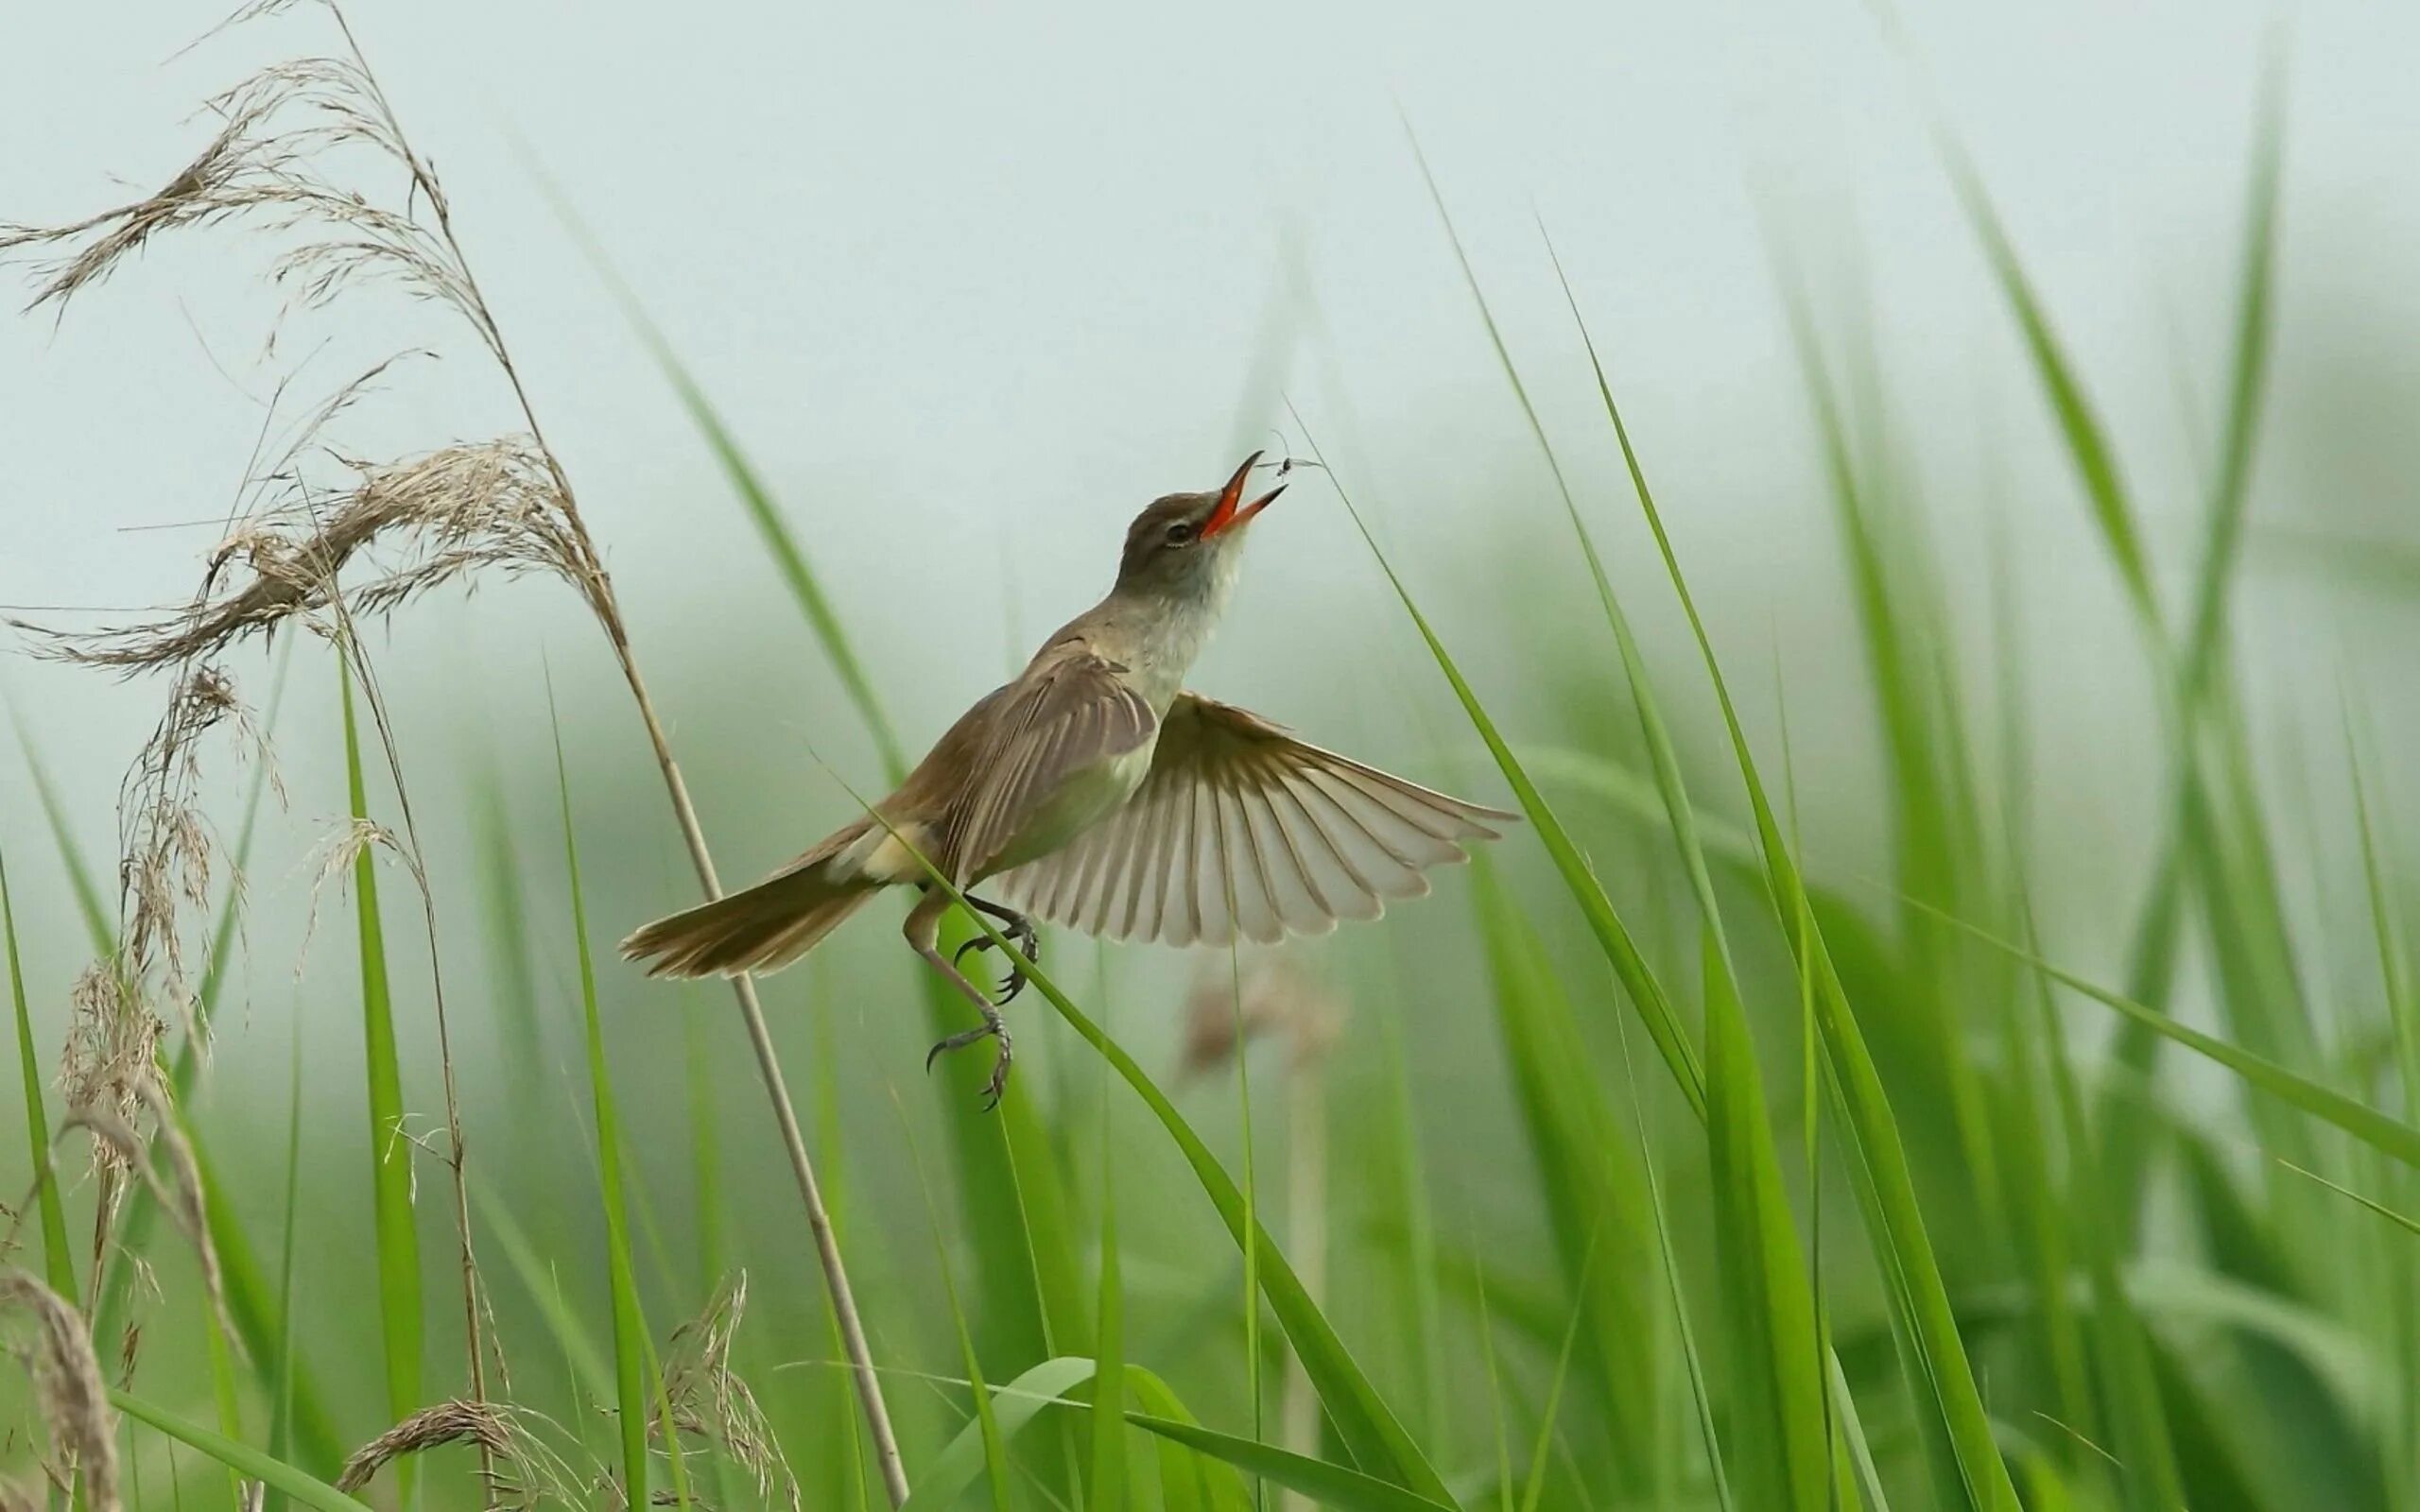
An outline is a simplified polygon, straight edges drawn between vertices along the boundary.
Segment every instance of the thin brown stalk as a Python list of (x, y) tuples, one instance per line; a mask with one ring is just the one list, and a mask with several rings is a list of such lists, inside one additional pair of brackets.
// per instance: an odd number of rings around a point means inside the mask
[[(211, 101), (220, 128), (205, 149), (159, 194), (64, 228), (0, 227), (0, 256), (37, 256), (35, 303), (62, 304), (154, 238), (181, 228), (240, 223), (302, 239), (272, 266), (295, 310), (320, 306), (345, 289), (375, 279), (460, 316), (499, 366), (527, 432), (381, 467), (338, 457), (357, 477), (327, 509), (302, 475), (320, 424), (360, 396), (368, 379), (343, 389), (253, 483), (285, 502), (234, 528), (193, 605), (162, 620), (84, 637), (50, 637), (52, 654), (131, 671), (197, 659), (292, 619), (385, 613), (437, 584), (489, 570), (550, 572), (570, 583), (594, 611), (634, 702), (698, 879), (710, 899), (721, 891), (700, 824), (638, 663), (617, 598), (559, 456), (546, 441), (526, 386), (457, 235), (444, 188), (407, 140), (339, 5), (327, 0), (345, 55), (276, 64)], [(752, 983), (740, 977), (733, 988), (802, 1199), (890, 1502), (903, 1504), (908, 1488), (871, 1353), (821, 1194)], [(409, 187), (401, 209), (377, 205), (325, 177), (318, 161), (326, 153), (374, 153), (404, 168)], [(336, 579), (348, 561), (400, 544), (406, 557), (367, 584), (344, 590)], [(283, 0), (261, 0), (235, 21), (287, 8)], [(465, 1294), (475, 1335), (477, 1304)]]
[[(452, 254), (474, 321), (506, 376), (531, 436), (556, 484), (562, 516), (584, 556), (585, 586), (644, 726), (693, 867), (709, 900), (723, 894), (700, 819), (633, 653), (613, 585), (584, 524), (570, 480), (544, 436), (533, 404), (453, 229), (448, 201), (423, 161), (405, 146), (403, 159), (433, 211), (440, 235)], [(890, 1503), (904, 1506), (910, 1489), (840, 1251), (752, 980), (741, 975), (732, 980), (735, 997), (806, 1214)], [(405, 139), (340, 8), (329, 5), (362, 77), (400, 147)]]

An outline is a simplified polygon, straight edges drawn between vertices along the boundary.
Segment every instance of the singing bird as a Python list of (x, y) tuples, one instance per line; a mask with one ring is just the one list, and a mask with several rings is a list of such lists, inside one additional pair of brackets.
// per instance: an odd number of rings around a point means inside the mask
[[(935, 948), (949, 897), (931, 886), (927, 860), (1031, 962), (1039, 959), (1033, 915), (1098, 936), (1210, 946), (1331, 931), (1340, 919), (1377, 918), (1386, 900), (1426, 893), (1425, 868), (1465, 859), (1462, 844), (1499, 837), (1491, 825), (1518, 816), (1466, 802), (1300, 741), (1268, 719), (1182, 688), (1231, 595), (1248, 526), (1286, 488), (1282, 484), (1246, 505), (1240, 497), (1262, 454), (1254, 453), (1219, 490), (1168, 494), (1149, 505), (1128, 529), (1115, 583), (1103, 600), (1053, 633), (1014, 679), (983, 697), (951, 727), (894, 793), (759, 884), (639, 928), (621, 946), (653, 976), (695, 977), (771, 971), (797, 960), (880, 889), (908, 885), (923, 892), (903, 929), (908, 944), (976, 1006), (981, 1024), (936, 1043), (926, 1059), (989, 1037), (997, 1046), (986, 1100), (996, 1104), (1011, 1064), (1011, 1036), (994, 1001), (958, 971), (956, 959), (993, 941), (978, 937), (947, 960)], [(1013, 963), (999, 991), (1004, 1005), (1027, 980)]]

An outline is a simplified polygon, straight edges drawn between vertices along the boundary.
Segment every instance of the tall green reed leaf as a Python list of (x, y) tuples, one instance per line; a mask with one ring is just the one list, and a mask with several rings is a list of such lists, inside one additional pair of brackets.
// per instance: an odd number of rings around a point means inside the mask
[[(1022, 969), (1029, 982), (1144, 1102), (1174, 1142), (1240, 1251), (1248, 1241), (1258, 1248), (1262, 1290), (1339, 1435), (1357, 1462), (1420, 1495), (1450, 1503), (1452, 1498), (1432, 1465), (1359, 1368), (1264, 1226), (1247, 1226), (1242, 1194), (1194, 1129), (1135, 1059), (1069, 999), (1039, 963), (1027, 961)], [(961, 892), (871, 806), (864, 810), (916, 856), (931, 887), (951, 899), (997, 950), (1015, 949), (989, 919), (965, 907)]]
[[(604, 1220), (611, 1308), (614, 1390), (623, 1486), (630, 1505), (645, 1505), (649, 1490), (648, 1429), (653, 1405), (648, 1384), (649, 1343), (632, 1266), (623, 1176), (620, 1125), (607, 1061), (566, 769), (558, 723), (554, 724), (554, 743), (573, 931), (579, 970), (587, 1069), (597, 1145), (598, 1181)], [(666, 1422), (667, 1447), (678, 1455), (677, 1428)]]
[(0, 939), (4, 939), (20, 1062), (29, 1163), (35, 1175), (40, 1228), (43, 1245), (45, 1279), (52, 1291), (75, 1305), (79, 1294), (54, 1162), (43, 1087), (25, 986), (5, 857), (0, 855)]
[(1606, 411), (1641, 507), (1703, 661), (1751, 805), (1768, 872), (1772, 901), (1802, 970), (1810, 972), (1830, 1074), (1847, 1116), (1846, 1132), (1872, 1182), (1870, 1239), (1885, 1270), (1901, 1278), (1904, 1289), (1894, 1295), (1922, 1366), (1920, 1399), (1955, 1453), (1960, 1486), (1968, 1504), (1991, 1512), (2014, 1512), (2018, 1500), (1993, 1434), (1914, 1190), (1906, 1148), (1864, 1037), (1846, 995), (1795, 860), (1782, 835), (1702, 617), (1697, 610), (1594, 346), (1575, 303), (1573, 310)]
[[(378, 898), (373, 842), (365, 835), (355, 843), (352, 869), (358, 947), (379, 1307), (388, 1407), (392, 1422), (402, 1420), (422, 1407), (423, 1326), (420, 1260), (413, 1207), (413, 1143), (406, 1128), (399, 1057)], [(351, 663), (339, 658), (343, 743), (350, 813), (357, 829), (371, 824), (354, 704)], [(395, 1468), (399, 1502), (412, 1504), (415, 1469), (408, 1459)]]
[(240, 1475), (256, 1481), (318, 1512), (372, 1512), (368, 1505), (297, 1468), (167, 1412), (122, 1389), (110, 1390), (110, 1402), (126, 1416), (195, 1449)]
[(1579, 1302), (1585, 1347), (1580, 1355), (1591, 1384), (1590, 1412), (1605, 1430), (1586, 1458), (1633, 1475), (1654, 1459), (1657, 1361), (1650, 1305), (1635, 1282), (1654, 1263), (1645, 1231), (1648, 1196), (1602, 1087), (1597, 1081), (1575, 1010), (1545, 955), (1544, 943), (1521, 915), (1491, 860), (1474, 858), (1474, 905), (1515, 1104), (1529, 1143), (1564, 1284)]

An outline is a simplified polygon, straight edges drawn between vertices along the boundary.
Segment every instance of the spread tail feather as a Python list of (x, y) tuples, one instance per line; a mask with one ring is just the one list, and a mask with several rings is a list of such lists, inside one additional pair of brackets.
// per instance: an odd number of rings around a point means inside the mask
[(787, 868), (750, 887), (645, 925), (622, 941), (620, 949), (626, 959), (646, 962), (648, 976), (685, 978), (769, 972), (790, 964), (811, 949), (883, 885), (862, 875), (844, 851), (864, 832), (863, 822), (831, 837)]

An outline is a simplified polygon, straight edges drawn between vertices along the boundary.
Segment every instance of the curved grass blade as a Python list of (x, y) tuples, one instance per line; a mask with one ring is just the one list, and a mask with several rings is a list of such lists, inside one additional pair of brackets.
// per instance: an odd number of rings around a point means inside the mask
[(2017, 1512), (2018, 1499), (1995, 1438), (1915, 1194), (1907, 1152), (1869, 1048), (1835, 969), (1804, 879), (1783, 836), (1713, 648), (1575, 300), (1571, 309), (1640, 505), (1701, 652), (1754, 815), (1773, 902), (1799, 966), (1812, 977), (1818, 1019), (1832, 1076), (1848, 1117), (1845, 1131), (1871, 1178), (1870, 1239), (1885, 1272), (1899, 1277), (1898, 1309), (1924, 1367), (1919, 1386), (1954, 1453), (1965, 1502), (1987, 1512)]
[(123, 1390), (112, 1388), (109, 1394), (112, 1405), (125, 1415), (211, 1457), (240, 1475), (256, 1481), (318, 1512), (372, 1512), (367, 1504), (290, 1465), (168, 1413)]
[[(401, 1421), (421, 1408), (423, 1343), (421, 1278), (413, 1201), (412, 1145), (404, 1129), (405, 1109), (372, 847), (358, 846), (352, 866), (359, 955), (379, 1305), (388, 1403), (392, 1421)], [(356, 827), (369, 824), (351, 664), (339, 658), (343, 741), (350, 811)], [(412, 1505), (415, 1469), (409, 1457), (395, 1467), (399, 1503)]]
[[(623, 1484), (630, 1505), (645, 1504), (648, 1492), (648, 1427), (651, 1410), (647, 1362), (649, 1343), (634, 1280), (621, 1167), (621, 1142), (617, 1112), (607, 1064), (566, 772), (558, 723), (553, 730), (565, 856), (597, 1149), (599, 1189), (605, 1221), (617, 1418)], [(550, 725), (554, 715), (549, 689)]]
[(1126, 1419), (1135, 1426), (1219, 1460), (1247, 1473), (1308, 1496), (1321, 1504), (1352, 1512), (1451, 1512), (1447, 1504), (1334, 1464), (1190, 1424), (1131, 1411)]
[[(1511, 787), (1607, 957), (1696, 1117), (1704, 1119), (1706, 1100), (1703, 1070), (1676, 1012), (1580, 850), (1503, 737), (1340, 485), (1338, 494)], [(1296, 411), (1293, 418), (1323, 470), (1327, 465)]]
[(114, 947), (115, 929), (110, 910), (90, 869), (76, 861), (81, 855), (57, 793), (23, 723), (13, 718), (22, 752), (40, 807), (60, 855), (69, 859), (67, 870), (71, 890), (95, 955), (108, 955)]
[[(1198, 1134), (1134, 1058), (1077, 1006), (1038, 964), (1028, 960), (1021, 969), (1030, 983), (1145, 1103), (1175, 1143), (1240, 1251), (1248, 1242), (1257, 1246), (1262, 1290), (1344, 1444), (1355, 1459), (1425, 1496), (1450, 1503), (1451, 1495), (1428, 1460), (1359, 1368), (1264, 1226), (1247, 1224), (1242, 1194)], [(864, 810), (917, 858), (931, 886), (951, 899), (997, 950), (1014, 949), (990, 919), (965, 907), (962, 893), (870, 805)]]
[[(1582, 1446), (1588, 1461), (1625, 1478), (1653, 1461), (1657, 1451), (1656, 1387), (1659, 1361), (1651, 1310), (1637, 1279), (1648, 1263), (1647, 1192), (1592, 1063), (1576, 1011), (1545, 955), (1544, 943), (1512, 900), (1492, 860), (1475, 857), (1472, 894), (1503, 1052), (1564, 1285), (1582, 1304), (1583, 1380), (1594, 1392), (1589, 1410), (1605, 1429), (1599, 1443)], [(1597, 1263), (1600, 1249), (1613, 1263)]]
[(43, 1087), (26, 999), (5, 861), (0, 855), (0, 941), (4, 939), (20, 1062), (29, 1160), (36, 1177), (40, 1228), (43, 1242), (45, 1277), (51, 1290), (73, 1305), (79, 1305), (78, 1283), (52, 1154)]
[(2127, 1019), (2226, 1068), (2247, 1084), (2344, 1132), (2360, 1142), (2405, 1164), (2420, 1168), (2420, 1129), (2227, 1041), (2185, 1025), (2118, 993), (2103, 988), (1975, 925), (1932, 909), (1946, 921), (2036, 970), (2054, 982), (2112, 1009)]
[(2056, 335), (1976, 169), (1962, 152), (1944, 135), (1942, 145), (1954, 187), (1979, 235), (1993, 273), (2012, 309), (2083, 486), (2096, 524), (2132, 607), (2156, 636), (2161, 624), (2139, 528), (2109, 440)]
[[(977, 1327), (987, 1354), (1016, 1368), (1082, 1345), (1087, 1328), (1084, 1281), (1049, 1142), (1028, 1097), (1013, 1086), (992, 1118), (980, 1115), (975, 1105), (983, 1071), (970, 1060), (937, 1067), (933, 1079), (946, 1124), (966, 1233), (992, 1289)], [(908, 772), (902, 747), (838, 616), (769, 487), (748, 460), (738, 441), (572, 206), (542, 179), (558, 215), (580, 244), (714, 454), (815, 639), (838, 675), (878, 753), (887, 781), (895, 787)], [(929, 973), (917, 974), (936, 1040), (967, 1025), (967, 1006)], [(951, 951), (960, 936), (944, 936), (941, 948)]]
[(1126, 1434), (1123, 1422), (1125, 1373), (1123, 1286), (1115, 1215), (1115, 1157), (1110, 1102), (1104, 1094), (1101, 1108), (1101, 1208), (1098, 1236), (1098, 1294), (1095, 1332), (1098, 1370), (1094, 1383), (1089, 1491), (1092, 1504), (1105, 1512), (1120, 1512), (1128, 1503)]

